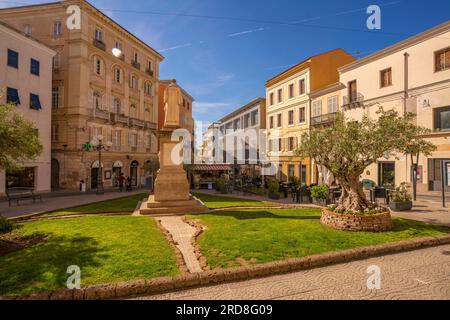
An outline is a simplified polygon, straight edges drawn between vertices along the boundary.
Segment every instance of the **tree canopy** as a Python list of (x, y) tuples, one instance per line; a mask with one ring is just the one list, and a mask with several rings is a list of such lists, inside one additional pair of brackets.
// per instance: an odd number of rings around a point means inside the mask
[(314, 159), (317, 164), (325, 167), (337, 178), (343, 189), (342, 196), (338, 202), (338, 210), (349, 212), (360, 212), (370, 208), (372, 204), (367, 200), (359, 183), (359, 179), (365, 169), (379, 159), (414, 152), (419, 152), (428, 155), (435, 150), (435, 146), (424, 137), (430, 130), (415, 125), (413, 121), (415, 115), (410, 113), (400, 116), (398, 112), (392, 110), (386, 111), (380, 108), (375, 119), (371, 119), (366, 115), (362, 117), (361, 121), (353, 121), (346, 119), (342, 112), (338, 113), (335, 121), (332, 126), (313, 129), (302, 136), (302, 142), (297, 151), (297, 155)]
[(32, 160), (41, 154), (43, 148), (39, 138), (39, 133), (32, 122), (28, 121), (21, 115), (13, 110), (17, 107), (13, 105), (8, 104), (0, 106), (0, 170), (12, 170), (16, 169), (27, 160)]

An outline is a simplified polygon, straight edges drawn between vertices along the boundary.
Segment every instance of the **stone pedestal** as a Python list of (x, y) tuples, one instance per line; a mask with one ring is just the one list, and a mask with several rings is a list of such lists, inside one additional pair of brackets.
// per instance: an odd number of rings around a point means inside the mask
[(179, 143), (171, 141), (171, 130), (165, 130), (160, 135), (160, 145), (161, 147), (159, 156), (160, 166), (155, 184), (154, 194), (149, 197), (148, 201), (142, 204), (140, 211), (141, 215), (164, 214), (179, 214), (198, 213), (208, 211), (208, 208), (197, 199), (190, 194), (190, 186), (183, 166), (181, 154), (182, 150), (179, 150)]

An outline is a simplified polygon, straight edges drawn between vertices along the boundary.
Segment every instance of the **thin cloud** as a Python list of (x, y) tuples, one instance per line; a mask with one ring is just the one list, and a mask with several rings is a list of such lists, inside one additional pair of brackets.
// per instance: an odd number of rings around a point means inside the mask
[(192, 43), (188, 43), (186, 44), (178, 45), (171, 47), (158, 50), (160, 52), (162, 52), (174, 50), (178, 49), (192, 46)]
[(230, 104), (222, 102), (194, 102), (193, 107), (193, 111), (197, 113), (201, 113), (212, 112), (220, 110), (224, 110), (222, 109), (230, 106)]
[(256, 32), (258, 32), (266, 30), (266, 29), (261, 27), (261, 28), (250, 30), (248, 30), (240, 32), (227, 35), (227, 37), (235, 37), (244, 35)]

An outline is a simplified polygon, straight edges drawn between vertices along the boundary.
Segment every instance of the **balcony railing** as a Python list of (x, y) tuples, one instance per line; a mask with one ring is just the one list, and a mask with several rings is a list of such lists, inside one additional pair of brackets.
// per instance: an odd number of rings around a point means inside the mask
[(328, 124), (332, 122), (336, 119), (337, 113), (328, 113), (330, 114), (326, 114), (314, 117), (311, 118), (311, 123), (313, 126), (322, 125)]
[(140, 63), (133, 60), (131, 63), (132, 66), (137, 69), (140, 70), (141, 65), (140, 64)]
[(106, 51), (106, 45), (103, 41), (96, 39), (93, 40), (93, 45), (98, 48), (104, 51)]
[(118, 123), (122, 123), (128, 125), (129, 125), (129, 118), (127, 116), (123, 115), (116, 114), (115, 119), (116, 122)]
[(145, 122), (143, 120), (132, 118), (130, 118), (130, 124), (133, 126), (143, 128), (145, 127)]
[(147, 69), (145, 72), (151, 77), (155, 76), (154, 75), (154, 71), (150, 69)]
[(364, 97), (361, 93), (357, 93), (346, 96), (343, 97), (343, 107), (346, 108), (355, 108), (359, 107), (363, 105)]
[(109, 121), (110, 119), (110, 113), (106, 111), (96, 108), (94, 108), (93, 111), (93, 117), (96, 118), (105, 120)]
[(157, 125), (156, 123), (148, 122), (150, 121), (145, 121), (145, 129), (151, 130), (155, 130), (157, 129)]

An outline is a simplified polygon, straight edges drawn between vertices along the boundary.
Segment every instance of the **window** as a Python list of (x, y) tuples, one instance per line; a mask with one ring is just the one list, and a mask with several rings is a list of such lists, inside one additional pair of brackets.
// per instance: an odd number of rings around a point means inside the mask
[(18, 91), (17, 89), (7, 87), (7, 103), (16, 104), (14, 105), (18, 105), (22, 104), (20, 102)]
[(241, 123), (240, 119), (236, 119), (235, 121), (234, 119), (233, 126), (234, 130), (237, 131), (235, 130), (240, 130), (241, 128)]
[(136, 76), (132, 75), (130, 77), (130, 88), (133, 89), (137, 89), (138, 87), (138, 80)]
[(283, 94), (282, 89), (279, 89), (278, 92), (278, 103), (284, 102), (283, 101)]
[(337, 113), (338, 109), (338, 96), (333, 96), (328, 98), (328, 113), (331, 114)]
[(112, 141), (114, 146), (116, 147), (120, 147), (121, 145), (121, 131), (119, 130), (115, 130), (113, 134), (113, 141)]
[(441, 50), (435, 53), (436, 71), (441, 71), (445, 70), (450, 69), (450, 48), (446, 48), (448, 49)]
[(153, 72), (153, 65), (152, 61), (149, 60), (148, 63), (148, 71)]
[(288, 112), (288, 125), (294, 125), (294, 111), (292, 110)]
[(139, 53), (136, 51), (134, 51), (133, 56), (133, 60), (135, 63), (139, 63)]
[(306, 185), (307, 173), (307, 169), (306, 165), (300, 165), (299, 170), (300, 168), (300, 177), (301, 183), (302, 185)]
[(54, 69), (58, 69), (60, 66), (60, 53), (56, 53), (54, 57), (53, 58), (53, 67)]
[(321, 116), (322, 112), (322, 101), (320, 100), (318, 101), (314, 101), (312, 106), (313, 112), (313, 117), (317, 117)]
[(306, 109), (305, 107), (301, 107), (299, 110), (299, 123), (306, 123)]
[(145, 143), (144, 141), (145, 147), (146, 149), (150, 150), (151, 148), (151, 135), (146, 135), (145, 138)]
[(282, 114), (278, 114), (277, 117), (277, 127), (280, 128), (282, 127)]
[(24, 32), (27, 36), (31, 36), (32, 34), (32, 26), (28, 24), (27, 25), (26, 24), (24, 28)]
[(295, 147), (295, 138), (293, 137), (289, 137), (288, 140), (288, 151), (294, 151)]
[(99, 57), (95, 57), (94, 60), (94, 70), (95, 74), (96, 74), (100, 76), (103, 74), (103, 62)]
[(115, 42), (115, 48), (122, 50), (122, 44), (121, 40), (118, 40), (118, 38)]
[(95, 31), (95, 40), (100, 41), (98, 42), (103, 42), (103, 34), (102, 30), (101, 30), (97, 28)]
[(93, 100), (94, 106), (93, 104), (94, 109), (101, 110), (102, 108), (102, 95), (98, 91), (94, 91), (93, 94)]
[(59, 125), (57, 124), (53, 124), (52, 127), (52, 142), (58, 142), (59, 140)]
[(289, 87), (289, 99), (295, 98), (294, 97), (294, 84), (290, 84)]
[(274, 127), (274, 118), (272, 115), (269, 119), (270, 129), (273, 129)]
[(120, 68), (116, 66), (114, 69), (114, 81), (119, 84), (122, 82), (122, 73)]
[(138, 135), (135, 133), (131, 133), (129, 137), (130, 137), (130, 139), (129, 143), (130, 147), (135, 148), (137, 147), (138, 143)]
[(274, 106), (274, 93), (270, 93), (269, 98), (271, 107), (273, 104)]
[(295, 165), (291, 164), (289, 164), (288, 167), (288, 177), (290, 178), (295, 176)]
[(357, 84), (356, 80), (355, 80), (348, 83), (348, 91), (349, 103), (357, 102), (358, 99), (357, 94)]
[(306, 93), (305, 79), (301, 79), (299, 82), (299, 95), (302, 95)]
[(393, 69), (390, 68), (380, 71), (380, 84), (381, 88), (387, 87), (392, 85), (392, 70)]
[(38, 60), (32, 59), (31, 58), (30, 67), (30, 73), (34, 75), (39, 76), (40, 74), (40, 62)]
[(278, 140), (278, 149), (277, 147), (278, 152), (281, 152), (282, 150), (282, 140), (280, 137)]
[(53, 30), (53, 35), (56, 37), (61, 35), (62, 33), (62, 25), (61, 21), (56, 21), (55, 23), (54, 21)]
[(258, 125), (259, 123), (259, 112), (258, 110), (251, 112), (251, 125), (254, 126)]
[(136, 118), (136, 113), (137, 111), (136, 104), (132, 103), (130, 106), (130, 117), (135, 118)]
[(114, 97), (113, 100), (113, 112), (120, 115), (121, 113), (122, 115), (121, 104), (121, 100), (118, 98)]
[(15, 50), (8, 49), (8, 55), (7, 62), (8, 66), (18, 69), (19, 65), (19, 56), (18, 52), (14, 51)]
[(10, 171), (6, 172), (6, 189), (19, 187), (34, 188), (35, 186), (35, 168), (33, 167), (28, 167), (26, 168), (22, 168), (12, 171)]
[(58, 109), (60, 106), (60, 88), (58, 87), (53, 87), (52, 90), (52, 108), (54, 109)]
[(146, 83), (145, 81), (144, 89), (144, 93), (150, 96), (152, 95), (152, 83), (148, 81)]
[(39, 110), (42, 109), (41, 103), (40, 102), (39, 95), (33, 94), (31, 92), (30, 97), (30, 108), (35, 110)]
[(444, 131), (449, 131), (450, 129), (450, 106), (447, 107), (439, 108), (434, 109), (434, 129)]
[(245, 129), (249, 127), (251, 122), (251, 115), (247, 113), (248, 114), (245, 114), (243, 118), (244, 118), (244, 127)]

